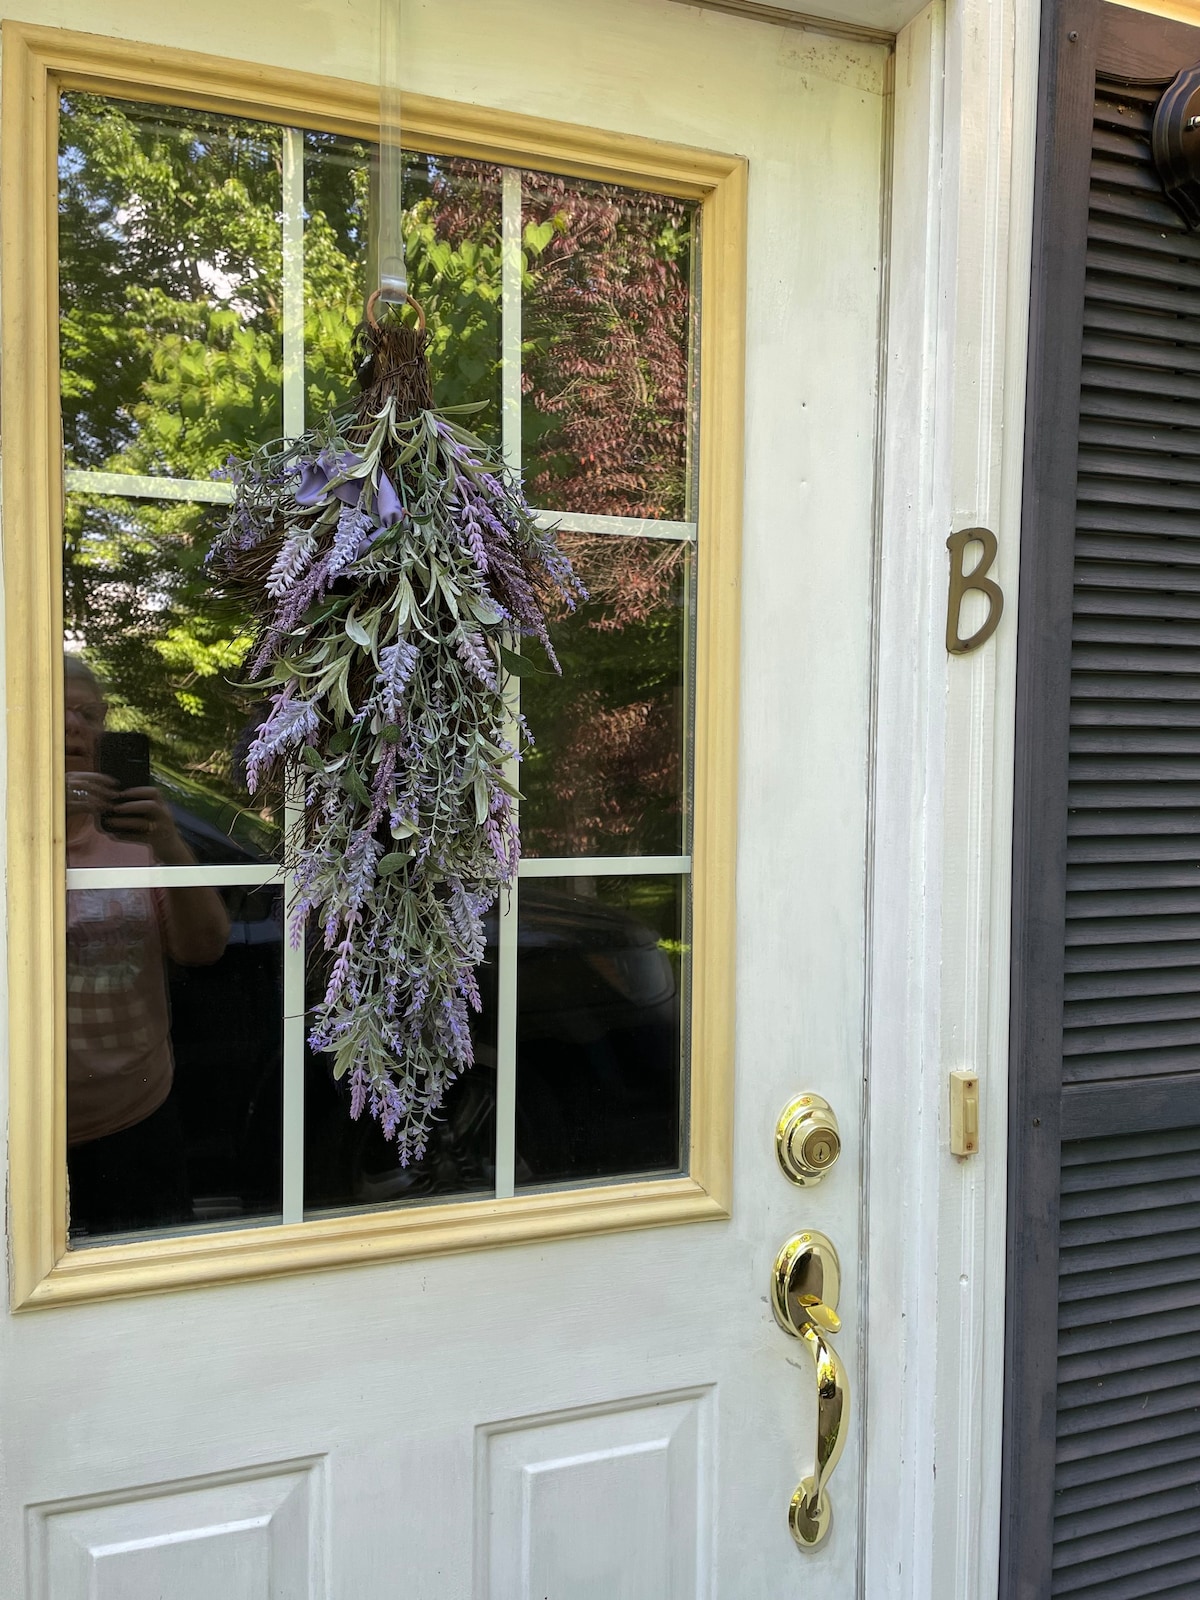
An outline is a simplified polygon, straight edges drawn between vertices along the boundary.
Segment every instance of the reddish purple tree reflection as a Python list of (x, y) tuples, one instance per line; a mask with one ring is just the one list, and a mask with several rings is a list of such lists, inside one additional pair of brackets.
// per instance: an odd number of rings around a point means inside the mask
[(525, 459), (530, 500), (555, 509), (635, 517), (683, 518), (686, 500), (691, 232), (695, 208), (685, 201), (604, 185), (589, 185), (545, 174), (526, 174), (523, 181), (525, 241), (531, 269), (523, 306)]
[(551, 617), (551, 627), (564, 667), (563, 678), (524, 679), (523, 699), (537, 743), (527, 760), (521, 783), (529, 801), (521, 813), (525, 849), (541, 854), (673, 853), (682, 847), (680, 825), (684, 655), (683, 574), (687, 553), (679, 542), (563, 533), (559, 537), (591, 596), (574, 617)]

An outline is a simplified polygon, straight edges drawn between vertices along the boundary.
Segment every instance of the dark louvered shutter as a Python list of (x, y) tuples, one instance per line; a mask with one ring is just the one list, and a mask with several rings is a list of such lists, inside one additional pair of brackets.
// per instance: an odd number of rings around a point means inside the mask
[(1200, 1070), (1200, 598), (1200, 245), (1163, 196), (1150, 156), (1150, 123), (1161, 90), (1110, 85), (1097, 83), (1086, 263), (1073, 582), (1063, 1078), (1070, 1085)]
[(1153, 109), (1178, 70), (1200, 60), (1200, 30), (1090, 1), (1066, 0), (1046, 20), (1022, 561), (1014, 892), (1012, 1152), (1002, 1592), (1004, 1600), (1200, 1597), (1200, 244), (1165, 196), (1150, 154)]
[(1063, 1142), (1062, 1155), (1057, 1411), (1052, 1595), (1089, 1597), (1200, 1595), (1200, 1197), (1200, 1127)]

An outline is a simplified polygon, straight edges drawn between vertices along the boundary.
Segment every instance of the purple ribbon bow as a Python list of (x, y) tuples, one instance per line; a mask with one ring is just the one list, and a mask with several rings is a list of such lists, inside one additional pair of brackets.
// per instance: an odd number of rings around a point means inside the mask
[(368, 486), (360, 479), (346, 477), (361, 462), (361, 458), (349, 450), (338, 454), (326, 448), (316, 459), (303, 461), (297, 469), (300, 481), (295, 493), (296, 503), (304, 507), (316, 506), (331, 495), (352, 507), (363, 506), (384, 529), (393, 526), (403, 516), (403, 505), (394, 487), (386, 475), (381, 473), (378, 493), (364, 493)]

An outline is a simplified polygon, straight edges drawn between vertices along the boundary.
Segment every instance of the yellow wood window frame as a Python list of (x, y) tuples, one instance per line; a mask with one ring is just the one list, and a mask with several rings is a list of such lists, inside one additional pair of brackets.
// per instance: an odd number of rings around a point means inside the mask
[(71, 88), (370, 138), (378, 135), (377, 87), (205, 55), (5, 21), (3, 25), (2, 181), (3, 535), (7, 688), (7, 912), (9, 1001), (9, 1229), (12, 1307), (34, 1307), (489, 1246), (728, 1217), (730, 1208), (734, 1045), (734, 890), (747, 163), (738, 157), (416, 95), (404, 97), (405, 138), (418, 148), (652, 190), (700, 202), (703, 238), (695, 728), (690, 1133), (686, 1176), (334, 1217), (68, 1250), (65, 1091), (65, 872), (63, 714), (61, 694), (63, 469), (59, 403), (57, 268), (57, 124), (59, 91)]

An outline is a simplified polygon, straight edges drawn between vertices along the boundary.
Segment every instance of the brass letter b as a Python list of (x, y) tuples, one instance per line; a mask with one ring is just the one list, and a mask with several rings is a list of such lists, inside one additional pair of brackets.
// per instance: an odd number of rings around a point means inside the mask
[[(990, 638), (998, 626), (1003, 611), (1004, 597), (999, 585), (987, 575), (997, 556), (997, 539), (987, 528), (977, 527), (954, 532), (946, 541), (950, 555), (950, 567), (946, 633), (946, 649), (953, 654), (963, 654), (977, 648)], [(987, 617), (977, 631), (965, 640), (959, 637), (960, 614), (964, 595), (973, 589), (986, 597), (989, 609)], [(964, 557), (967, 544), (978, 542), (984, 547), (981, 558), (969, 574), (964, 572)]]

